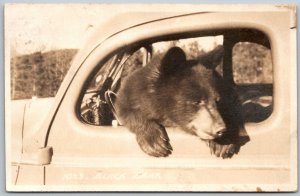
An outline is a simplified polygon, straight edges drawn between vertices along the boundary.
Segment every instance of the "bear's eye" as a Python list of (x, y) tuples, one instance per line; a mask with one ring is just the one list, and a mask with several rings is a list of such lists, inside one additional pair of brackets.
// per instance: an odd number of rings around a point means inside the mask
[(195, 101), (191, 103), (194, 105), (199, 105), (199, 101)]
[(202, 101), (204, 105), (204, 101), (198, 100), (200, 101), (187, 101), (186, 104), (189, 105), (193, 105), (197, 106), (202, 104)]
[(186, 105), (196, 105), (198, 103), (195, 101), (186, 101), (186, 103), (185, 101)]
[(206, 105), (206, 104), (205, 100), (199, 100), (198, 103), (198, 105), (202, 106)]

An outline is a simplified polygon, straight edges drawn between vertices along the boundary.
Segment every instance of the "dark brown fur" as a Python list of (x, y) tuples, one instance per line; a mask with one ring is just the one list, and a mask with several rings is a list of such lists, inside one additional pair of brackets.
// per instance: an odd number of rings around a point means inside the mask
[[(154, 57), (148, 65), (136, 71), (124, 81), (118, 94), (116, 104), (117, 112), (122, 124), (129, 128), (129, 130), (136, 134), (137, 141), (143, 151), (150, 155), (158, 157), (163, 156), (168, 156), (173, 151), (165, 128), (166, 122), (171, 122), (177, 125), (187, 132), (196, 135), (194, 131), (187, 125), (193, 120), (192, 118), (203, 106), (202, 102), (205, 101), (206, 105), (211, 108), (210, 112), (214, 121), (224, 122), (226, 125), (226, 134), (222, 137), (207, 141), (213, 153), (224, 158), (230, 157), (235, 153), (237, 153), (241, 144), (239, 133), (245, 133), (239, 109), (240, 104), (232, 87), (225, 84), (221, 76), (214, 70), (215, 66), (214, 64), (221, 59), (220, 49), (218, 49), (219, 60), (213, 58), (211, 53), (197, 60), (186, 60), (185, 54), (180, 48), (174, 47), (169, 50), (163, 57), (158, 58)], [(246, 140), (250, 140), (245, 134)]]

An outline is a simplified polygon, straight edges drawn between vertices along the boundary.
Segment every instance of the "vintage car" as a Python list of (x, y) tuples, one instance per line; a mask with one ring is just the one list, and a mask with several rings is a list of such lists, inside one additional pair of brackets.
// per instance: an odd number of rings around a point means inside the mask
[[(241, 12), (235, 11), (221, 12), (216, 10), (193, 13), (153, 12), (120, 14), (101, 26), (72, 61), (71, 66), (55, 98), (33, 98), (29, 100), (6, 100), (7, 184), (7, 191), (67, 191), (71, 190), (90, 191), (257, 191), (297, 191), (297, 158), (296, 93), (296, 29), (295, 6), (268, 6), (264, 9), (253, 11), (253, 7), (244, 6)], [(173, 127), (167, 128), (174, 151), (169, 157), (161, 158), (150, 157), (141, 151), (135, 139), (135, 135), (119, 124), (114, 115), (114, 101), (116, 91), (125, 69), (128, 75), (133, 70), (125, 62), (138, 51), (141, 55), (140, 66), (145, 66), (152, 57), (153, 45), (163, 42), (174, 42), (184, 39), (221, 36), (224, 52), (222, 72), (226, 81), (237, 87), (239, 93), (243, 98), (243, 104), (252, 103), (252, 108), (246, 111), (249, 118), (245, 125), (251, 140), (243, 146), (238, 154), (229, 159), (222, 159), (211, 155), (206, 143)], [(269, 51), (272, 65), (272, 81), (268, 83), (239, 83), (235, 81), (234, 67), (233, 62), (233, 48), (240, 43), (246, 43), (258, 45)]]

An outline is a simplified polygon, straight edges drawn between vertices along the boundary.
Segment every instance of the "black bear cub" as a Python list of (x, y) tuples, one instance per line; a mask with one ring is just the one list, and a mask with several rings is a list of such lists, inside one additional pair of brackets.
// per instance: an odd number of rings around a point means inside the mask
[(244, 128), (242, 116), (239, 112), (240, 104), (234, 89), (223, 80), (222, 76), (217, 73), (214, 69), (216, 65), (221, 62), (223, 51), (223, 47), (218, 47), (210, 53), (195, 60), (187, 60), (185, 53), (180, 47), (173, 47), (166, 52), (162, 57), (153, 57), (148, 65), (134, 72), (122, 82), (121, 87), (117, 95), (116, 106), (118, 117), (122, 124), (129, 128), (136, 136), (137, 141), (143, 151), (148, 154), (157, 157), (164, 157), (170, 155), (173, 149), (164, 126), (170, 122), (177, 125), (183, 130), (189, 133), (197, 136), (208, 143), (212, 153), (219, 157), (226, 158), (230, 158), (233, 154), (238, 153), (240, 146), (250, 140)]

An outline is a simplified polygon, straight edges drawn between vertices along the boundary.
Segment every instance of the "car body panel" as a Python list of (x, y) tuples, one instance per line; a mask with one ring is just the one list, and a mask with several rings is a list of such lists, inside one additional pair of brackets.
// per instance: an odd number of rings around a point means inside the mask
[(24, 156), (25, 153), (23, 148), (23, 144), (27, 142), (35, 142), (31, 139), (33, 134), (34, 136), (41, 126), (43, 121), (50, 109), (52, 105), (54, 98), (32, 98), (34, 99), (19, 100), (15, 100), (11, 102), (11, 118), (13, 122), (11, 132), (11, 140), (14, 142), (11, 142), (11, 158), (10, 156), (11, 164), (11, 182), (14, 184), (29, 184), (40, 185), (44, 184), (44, 168), (40, 166), (36, 165), (31, 165), (36, 159), (37, 154), (30, 155)]
[[(97, 38), (93, 38), (88, 42), (88, 46), (81, 50), (74, 60), (54, 100), (48, 105), (43, 108), (46, 101), (36, 105), (32, 104), (32, 110), (39, 108), (39, 113), (31, 112), (32, 117), (25, 117), (25, 121), (35, 125), (31, 128), (25, 124), (23, 150), (23, 154), (31, 154), (48, 147), (53, 148), (53, 155), (50, 164), (38, 166), (33, 162), (28, 166), (20, 164), (20, 166), (31, 171), (33, 176), (37, 173), (38, 182), (46, 185), (37, 190), (41, 190), (107, 190), (113, 191), (128, 190), (153, 190), (154, 185), (158, 191), (184, 190), (199, 191), (255, 191), (260, 190), (279, 191), (293, 191), (297, 190), (296, 151), (296, 137), (297, 133), (296, 124), (296, 76), (295, 72), (296, 67), (295, 41), (296, 29), (291, 27), (290, 19), (292, 14), (288, 10), (276, 11), (272, 10), (267, 14), (263, 12), (252, 12), (200, 13), (182, 15), (174, 17), (177, 13), (165, 13), (161, 14), (153, 13), (129, 16), (134, 20), (126, 17), (117, 17), (116, 24), (113, 28), (110, 22), (100, 28)], [(222, 29), (235, 29), (238, 28), (253, 28), (263, 31), (270, 39), (272, 52), (274, 76), (274, 109), (272, 115), (265, 121), (258, 124), (254, 123), (245, 125), (252, 141), (243, 146), (239, 154), (230, 160), (223, 160), (210, 155), (209, 148), (197, 138), (186, 134), (175, 128), (169, 128), (168, 131), (174, 151), (170, 157), (160, 159), (149, 157), (140, 150), (135, 140), (135, 136), (122, 126), (114, 128), (107, 126), (99, 127), (82, 123), (78, 118), (77, 105), (86, 81), (99, 62), (103, 63), (105, 58), (122, 47), (136, 43), (147, 43), (151, 40), (155, 40), (198, 32), (211, 32)], [(38, 124), (32, 123), (40, 114), (46, 115)], [(20, 129), (21, 125), (20, 120), (15, 129)], [(16, 135), (19, 141), (21, 135)], [(24, 190), (21, 185), (18, 190)], [(16, 150), (21, 150), (19, 145)], [(53, 186), (59, 184), (64, 186)], [(274, 21), (274, 17), (279, 19)]]
[(12, 163), (21, 163), (22, 159), (21, 155), (25, 152), (26, 154), (26, 149), (23, 149), (23, 144), (35, 142), (32, 139), (33, 135), (36, 135), (37, 132), (42, 125), (43, 122), (53, 103), (54, 98), (32, 98), (34, 99), (20, 100), (15, 100), (11, 102), (11, 118), (13, 119), (11, 136), (13, 141), (15, 141), (11, 143), (11, 149), (13, 150), (12, 155)]
[(24, 120), (24, 115), (26, 104), (29, 101), (25, 100), (19, 100), (17, 101), (13, 101), (12, 106), (11, 118), (14, 123), (12, 123), (12, 131), (11, 133), (13, 141), (16, 141), (11, 143), (11, 149), (13, 150), (12, 155), (13, 155), (12, 160), (13, 162), (20, 159), (22, 151), (22, 136)]

